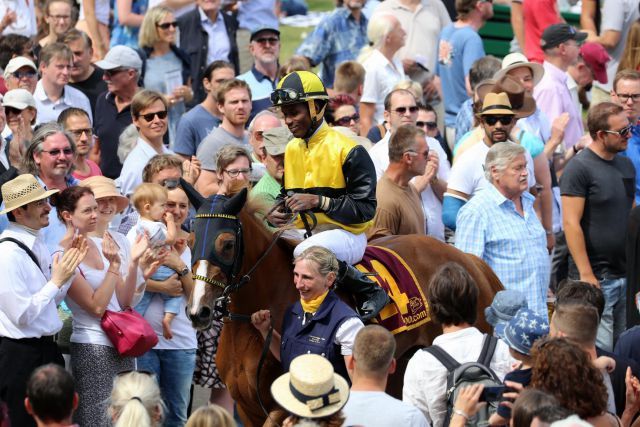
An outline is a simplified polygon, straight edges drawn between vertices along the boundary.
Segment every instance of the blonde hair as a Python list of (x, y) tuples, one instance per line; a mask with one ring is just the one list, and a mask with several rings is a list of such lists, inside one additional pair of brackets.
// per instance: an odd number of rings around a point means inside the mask
[(628, 32), (624, 49), (620, 61), (617, 72), (624, 70), (637, 70), (640, 66), (640, 19), (633, 22)]
[(191, 414), (185, 426), (186, 427), (236, 427), (236, 424), (229, 412), (221, 406), (210, 403), (206, 406), (201, 407)]
[(418, 82), (411, 80), (403, 80), (396, 84), (393, 90), (403, 89), (406, 90), (412, 94), (416, 100), (421, 102), (423, 98), (423, 91), (422, 86)]
[(167, 7), (163, 6), (158, 6), (150, 8), (145, 14), (139, 32), (139, 44), (141, 48), (152, 48), (159, 40), (157, 24), (169, 14), (173, 14), (173, 11)]
[(319, 273), (325, 276), (331, 272), (338, 273), (339, 265), (336, 256), (332, 251), (320, 246), (311, 246), (305, 250), (295, 258), (293, 263), (295, 264), (300, 261), (304, 260), (313, 262), (317, 265)]
[(393, 16), (386, 14), (378, 14), (373, 16), (369, 22), (367, 29), (367, 36), (369, 41), (369, 45), (362, 48), (357, 59), (359, 63), (363, 63), (368, 59), (375, 49), (379, 49), (384, 43), (385, 38), (392, 30), (394, 26)]
[(151, 427), (159, 425), (164, 413), (164, 405), (162, 401), (160, 389), (154, 376), (144, 373), (134, 371), (115, 377), (108, 410), (109, 415), (114, 419), (113, 423), (114, 427)]
[(131, 198), (131, 202), (137, 211), (140, 212), (143, 208), (145, 204), (152, 204), (157, 201), (163, 199), (166, 201), (168, 197), (168, 192), (166, 188), (159, 184), (151, 183), (142, 183), (135, 189)]

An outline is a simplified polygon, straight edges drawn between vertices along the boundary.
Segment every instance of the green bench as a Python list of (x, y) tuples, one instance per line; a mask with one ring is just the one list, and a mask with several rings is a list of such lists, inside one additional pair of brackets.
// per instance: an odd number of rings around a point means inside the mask
[[(483, 40), (484, 47), (486, 54), (502, 58), (508, 54), (510, 49), (510, 43), (514, 36), (510, 21), (510, 7), (496, 4), (494, 7), (494, 15), (492, 19), (485, 24), (479, 32)], [(561, 14), (568, 23), (574, 26), (579, 27), (580, 14), (565, 12)]]

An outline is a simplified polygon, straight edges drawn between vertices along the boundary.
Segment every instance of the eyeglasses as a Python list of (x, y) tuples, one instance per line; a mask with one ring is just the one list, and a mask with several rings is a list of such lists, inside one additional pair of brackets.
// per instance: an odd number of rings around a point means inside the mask
[(247, 168), (242, 168), (244, 169), (236, 169), (224, 170), (230, 177), (234, 179), (238, 177), (241, 174), (247, 176), (251, 174), (252, 170), (251, 168), (245, 169)]
[(48, 198), (41, 199), (37, 201), (31, 203), (37, 208), (41, 208), (45, 206), (49, 205), (49, 198), (47, 197)]
[(166, 188), (170, 190), (174, 189), (178, 187), (180, 182), (179, 179), (166, 179), (162, 181), (161, 180), (161, 185)]
[(422, 128), (426, 127), (427, 129), (432, 130), (437, 128), (437, 122), (417, 121), (416, 124), (417, 127)]
[(61, 150), (60, 149), (48, 150), (41, 150), (41, 152), (43, 152), (47, 153), (53, 157), (58, 157), (62, 152), (65, 156), (69, 156), (73, 154), (75, 152), (69, 147), (68, 147)]
[(631, 125), (628, 125), (623, 128), (617, 131), (607, 130), (603, 130), (603, 132), (611, 134), (614, 134), (624, 138), (628, 137), (630, 134), (632, 129)]
[(512, 116), (494, 116), (488, 115), (490, 116), (484, 116), (483, 118), (484, 122), (490, 126), (492, 126), (496, 125), (498, 121), (503, 125), (508, 125), (512, 123), (514, 117)]
[(277, 45), (280, 41), (279, 38), (275, 37), (264, 37), (260, 38), (254, 39), (254, 41), (263, 46), (269, 44), (273, 45)]
[(410, 114), (414, 114), (418, 112), (419, 109), (418, 106), (411, 106), (407, 107), (399, 107), (391, 111), (403, 116), (407, 111), (408, 110)]
[(156, 116), (160, 119), (162, 120), (166, 118), (167, 116), (167, 112), (168, 111), (164, 110), (163, 111), (159, 111), (140, 115), (137, 117), (141, 117), (147, 122), (152, 122)]
[(28, 78), (35, 78), (37, 74), (36, 71), (30, 70), (28, 71), (16, 71), (12, 73), (12, 76), (17, 79)]
[(69, 132), (77, 138), (83, 137), (81, 136), (85, 133), (87, 137), (91, 137), (93, 134), (93, 129), (89, 128), (85, 128), (87, 129), (69, 129), (68, 132)]
[(632, 94), (630, 93), (624, 94), (620, 93), (616, 93), (617, 97), (623, 102), (621, 103), (626, 103), (630, 99), (634, 102), (636, 102), (640, 100), (640, 93), (636, 93)]
[(159, 28), (163, 30), (167, 30), (171, 27), (176, 28), (178, 27), (178, 25), (177, 21), (172, 21), (174, 22), (171, 22), (159, 24), (155, 25)]
[(355, 113), (351, 116), (346, 116), (335, 120), (335, 123), (340, 126), (346, 126), (350, 124), (352, 120), (356, 123), (359, 122), (360, 117), (358, 113)]
[(63, 21), (69, 20), (72, 17), (69, 15), (50, 15), (49, 17), (56, 21), (62, 20)]
[(294, 90), (290, 89), (277, 89), (271, 94), (270, 99), (274, 105), (278, 105), (282, 103), (290, 102), (299, 100), (303, 96)]
[(7, 106), (5, 106), (5, 114), (7, 115), (11, 114), (20, 115), (23, 110), (18, 109), (13, 107)]

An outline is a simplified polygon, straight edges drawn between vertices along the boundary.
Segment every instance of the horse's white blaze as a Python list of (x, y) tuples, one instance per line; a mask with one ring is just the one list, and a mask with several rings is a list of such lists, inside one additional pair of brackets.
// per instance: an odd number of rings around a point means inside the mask
[[(205, 282), (200, 279), (196, 279), (194, 284), (192, 305), (190, 313), (194, 316), (196, 315), (200, 307), (201, 301), (205, 294), (205, 290), (207, 285)], [(207, 277), (208, 261), (204, 260), (201, 260), (198, 265), (196, 275), (203, 277)]]

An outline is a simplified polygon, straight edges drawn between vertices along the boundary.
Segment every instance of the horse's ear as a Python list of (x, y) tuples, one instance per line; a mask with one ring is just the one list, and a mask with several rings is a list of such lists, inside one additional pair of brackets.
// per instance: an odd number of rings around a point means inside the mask
[(247, 199), (248, 189), (245, 187), (240, 191), (225, 202), (225, 213), (237, 215), (243, 207)]
[(206, 199), (189, 183), (182, 178), (180, 178), (180, 184), (182, 188), (185, 192), (190, 202), (194, 207), (196, 211), (199, 209), (202, 204)]

